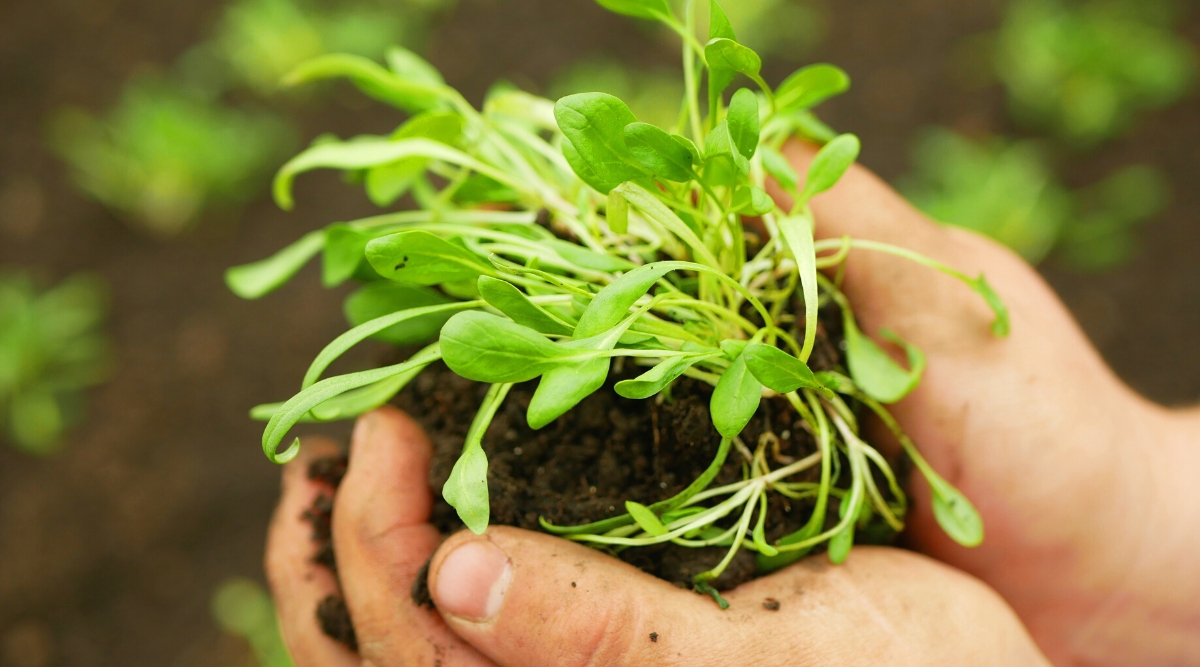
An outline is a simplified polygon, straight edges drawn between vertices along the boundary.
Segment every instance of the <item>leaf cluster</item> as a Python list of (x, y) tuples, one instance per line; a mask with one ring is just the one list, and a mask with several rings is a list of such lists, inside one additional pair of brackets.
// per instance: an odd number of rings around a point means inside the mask
[[(284, 165), (276, 179), (276, 199), (289, 209), (293, 180), (308, 170), (332, 167), (365, 184), (368, 196), (410, 194), (419, 208), (329, 225), (261, 262), (229, 270), (230, 288), (246, 298), (262, 297), (320, 254), (325, 284), (363, 283), (346, 302), (353, 326), (318, 355), (293, 399), (254, 409), (267, 423), (262, 446), (272, 461), (294, 457), (298, 443), (279, 449), (295, 423), (354, 417), (385, 402), (437, 358), (462, 377), (491, 385), (442, 494), (472, 531), (483, 532), (489, 520), (487, 461), (481, 440), (513, 383), (538, 382), (526, 413), (529, 426), (542, 429), (600, 388), (617, 365), (642, 371), (615, 384), (615, 392), (632, 399), (669, 400), (672, 383), (684, 375), (712, 386), (710, 414), (723, 443), (704, 474), (671, 499), (629, 499), (626, 514), (584, 526), (544, 526), (570, 539), (614, 549), (660, 543), (728, 547), (725, 558), (695, 581), (703, 591), (741, 548), (756, 551), (764, 569), (780, 566), (827, 542), (834, 561), (844, 558), (856, 531), (873, 524), (900, 531), (907, 502), (886, 459), (863, 440), (851, 402), (879, 406), (902, 399), (917, 384), (925, 362), (919, 351), (888, 333), (908, 354), (902, 365), (856, 326), (851, 304), (822, 269), (837, 269), (852, 249), (899, 254), (960, 279), (996, 309), (995, 331), (1003, 335), (1009, 327), (1003, 305), (981, 277), (972, 278), (902, 248), (855, 239), (815, 240), (809, 201), (835, 186), (859, 156), (858, 138), (834, 133), (815, 119), (809, 108), (849, 87), (846, 75), (830, 65), (806, 66), (773, 88), (762, 79), (758, 54), (741, 44), (717, 2), (688, 3), (681, 20), (663, 0), (599, 0), (615, 12), (661, 22), (681, 35), (686, 91), (677, 125), (666, 128), (640, 121), (622, 100), (602, 92), (573, 94), (553, 102), (510, 88), (496, 88), (477, 111), (425, 64), (390, 62), (387, 67), (352, 57), (325, 58), (300, 68), (293, 81), (345, 76), (370, 96), (412, 114), (392, 135), (320, 141)], [(764, 397), (783, 396), (820, 441), (819, 452), (781, 467), (740, 438)], [(371, 337), (426, 347), (401, 364), (321, 379), (331, 362), (357, 343)], [(816, 374), (809, 366), (821, 305), (833, 303), (841, 310), (847, 333), (847, 368)], [(971, 545), (983, 537), (969, 504), (927, 466), (919, 465), (949, 509), (938, 514), (954, 538)], [(802, 530), (769, 544), (764, 531), (768, 495), (777, 493), (810, 504), (811, 518)], [(783, 143), (797, 133), (824, 144), (802, 178), (781, 155)], [(708, 488), (732, 451), (743, 458), (744, 479), (735, 485)], [(773, 178), (792, 199), (785, 209), (766, 194), (767, 178)], [(695, 28), (697, 3), (709, 11), (709, 38), (702, 43)], [(820, 483), (796, 481), (796, 474), (819, 466)], [(838, 501), (842, 518), (827, 527), (825, 509)]]

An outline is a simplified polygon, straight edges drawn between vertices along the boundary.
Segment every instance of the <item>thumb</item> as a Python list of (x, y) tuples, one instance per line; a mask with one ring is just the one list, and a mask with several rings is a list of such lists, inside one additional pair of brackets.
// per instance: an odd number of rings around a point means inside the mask
[(606, 667), (683, 665), (701, 667), (778, 662), (785, 655), (790, 665), (951, 665), (1045, 665), (1011, 612), (997, 596), (974, 580), (924, 557), (892, 549), (857, 547), (843, 565), (829, 567), (820, 557), (810, 558), (770, 576), (751, 581), (726, 594), (731, 608), (722, 612), (712, 600), (654, 578), (613, 557), (560, 538), (507, 527), (491, 527), (483, 537), (460, 531), (437, 551), (430, 566), (430, 590), (440, 613), (456, 634), (502, 667)]

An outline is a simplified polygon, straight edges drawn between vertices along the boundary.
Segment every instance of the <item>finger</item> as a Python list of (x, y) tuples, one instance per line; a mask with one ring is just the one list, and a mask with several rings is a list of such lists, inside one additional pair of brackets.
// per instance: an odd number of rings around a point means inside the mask
[[(931, 660), (950, 643), (960, 664), (1041, 664), (1034, 662), (1000, 662), (1017, 654), (1036, 657), (1036, 652), (1005, 605), (979, 584), (917, 556), (891, 550), (857, 549), (843, 567), (823, 566), (819, 560), (755, 581), (728, 594), (730, 609), (722, 612), (711, 599), (674, 587), (600, 552), (554, 537), (497, 526), (481, 537), (464, 532), (450, 538), (431, 563), (431, 591), (438, 607), (453, 630), (503, 667), (582, 667), (586, 666), (770, 664), (787, 655), (792, 664), (952, 664)], [(968, 636), (983, 626), (1003, 640), (982, 639), (973, 646), (947, 642), (946, 636)], [(777, 612), (762, 604), (768, 597), (779, 603)]]
[(283, 467), (281, 498), (269, 527), (265, 561), (265, 568), (275, 602), (277, 614), (285, 641), (297, 667), (350, 667), (358, 664), (357, 656), (342, 645), (327, 637), (318, 626), (316, 610), (321, 600), (338, 591), (336, 579), (329, 570), (313, 561), (312, 526), (302, 517), (320, 494), (332, 495), (333, 490), (321, 483), (310, 480), (307, 475), (308, 466), (314, 459), (337, 454), (337, 444), (324, 439), (305, 440), (298, 456)]
[(349, 466), (334, 508), (333, 532), (344, 594), (357, 634), (360, 652), (365, 661), (381, 664), (438, 664), (444, 667), (490, 664), (451, 633), (438, 614), (415, 604), (411, 597), (412, 583), (442, 538), (428, 521), (434, 500), (427, 480), (432, 445), (416, 422), (394, 408), (383, 408), (361, 417), (353, 434)]

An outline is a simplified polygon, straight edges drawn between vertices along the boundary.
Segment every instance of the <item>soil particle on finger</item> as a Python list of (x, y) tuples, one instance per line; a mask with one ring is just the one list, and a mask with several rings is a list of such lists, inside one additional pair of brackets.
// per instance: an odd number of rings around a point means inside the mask
[(339, 596), (331, 594), (322, 599), (317, 608), (316, 612), (318, 621), (323, 632), (328, 636), (355, 651), (358, 647), (356, 633), (344, 599)]
[(778, 611), (781, 607), (781, 603), (777, 599), (773, 598), (766, 598), (762, 604), (763, 608), (769, 611)]
[(648, 635), (652, 643), (657, 643), (659, 636), (657, 632), (652, 632)]
[(310, 480), (324, 483), (335, 489), (339, 486), (346, 473), (349, 458), (344, 454), (328, 456), (315, 459), (310, 463), (307, 473)]
[(430, 558), (419, 569), (416, 574), (411, 588), (410, 595), (413, 603), (420, 607), (433, 610), (436, 607), (431, 595), (428, 582), (429, 568), (432, 558), (432, 554)]

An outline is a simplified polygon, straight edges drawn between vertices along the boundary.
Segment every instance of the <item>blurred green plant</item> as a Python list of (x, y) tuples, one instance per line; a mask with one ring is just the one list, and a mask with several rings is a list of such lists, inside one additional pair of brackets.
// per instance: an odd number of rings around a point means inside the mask
[(398, 43), (412, 45), (421, 41), (430, 11), (446, 6), (449, 0), (362, 0), (323, 7), (301, 0), (235, 0), (223, 13), (211, 42), (211, 51), (228, 69), (236, 82), (262, 95), (277, 91), (281, 79), (300, 64), (324, 53), (341, 52), (373, 58), (380, 57), (389, 46)]
[(51, 146), (70, 165), (76, 185), (133, 224), (158, 236), (173, 236), (189, 226), (205, 207), (241, 205), (251, 198), (274, 163), (293, 146), (292, 132), (282, 120), (267, 112), (234, 109), (157, 76), (143, 76), (128, 85), (116, 107), (102, 119), (80, 109), (62, 109), (51, 121)]
[(1108, 139), (1125, 129), (1141, 110), (1163, 107), (1179, 99), (1191, 87), (1196, 75), (1196, 52), (1190, 44), (1172, 31), (1179, 8), (1173, 0), (1089, 0), (1081, 3), (1058, 0), (1016, 0), (1010, 5), (994, 44), (994, 69), (1007, 91), (1014, 118), (1029, 125), (1041, 127), (1074, 144), (1084, 146)]
[(739, 26), (739, 34), (745, 44), (765, 56), (794, 59), (805, 54), (821, 42), (826, 30), (826, 14), (821, 0), (741, 0), (727, 3), (726, 12), (732, 24)]
[(322, 6), (306, 0), (234, 0), (218, 19), (211, 39), (190, 49), (170, 73), (137, 77), (129, 82), (115, 107), (99, 116), (77, 109), (59, 110), (51, 120), (51, 148), (70, 165), (77, 186), (138, 228), (161, 237), (175, 236), (194, 224), (204, 210), (237, 207), (249, 201), (264, 186), (269, 168), (295, 147), (293, 126), (282, 114), (255, 107), (252, 101), (234, 105), (225, 101), (228, 94), (246, 90), (263, 97), (275, 91), (281, 78), (299, 64), (327, 52), (343, 52), (380, 58), (390, 44), (419, 42), (433, 11), (447, 6), (454, 0), (357, 0)]
[(0, 269), (0, 425), (13, 444), (26, 452), (42, 455), (56, 451), (66, 430), (83, 416), (82, 390), (100, 383), (108, 374), (108, 344), (100, 328), (107, 311), (107, 289), (99, 278), (84, 273), (71, 276), (52, 289), (38, 293), (30, 277), (24, 273)]
[(1058, 181), (1042, 147), (1032, 140), (1012, 141), (999, 138), (975, 141), (941, 128), (928, 131), (918, 142), (914, 155), (915, 171), (898, 184), (912, 202), (936, 220), (980, 232), (1012, 248), (1033, 264), (1049, 257), (1073, 269), (1094, 271), (1112, 268), (1129, 259), (1138, 247), (1133, 230), (1163, 209), (1169, 196), (1164, 177), (1154, 168), (1144, 165), (1125, 166), (1092, 186), (1072, 191)]
[(230, 578), (220, 584), (211, 599), (211, 614), (218, 624), (225, 632), (245, 640), (253, 653), (255, 667), (294, 667), (281, 636), (273, 604), (265, 590), (255, 581), (243, 578)]

